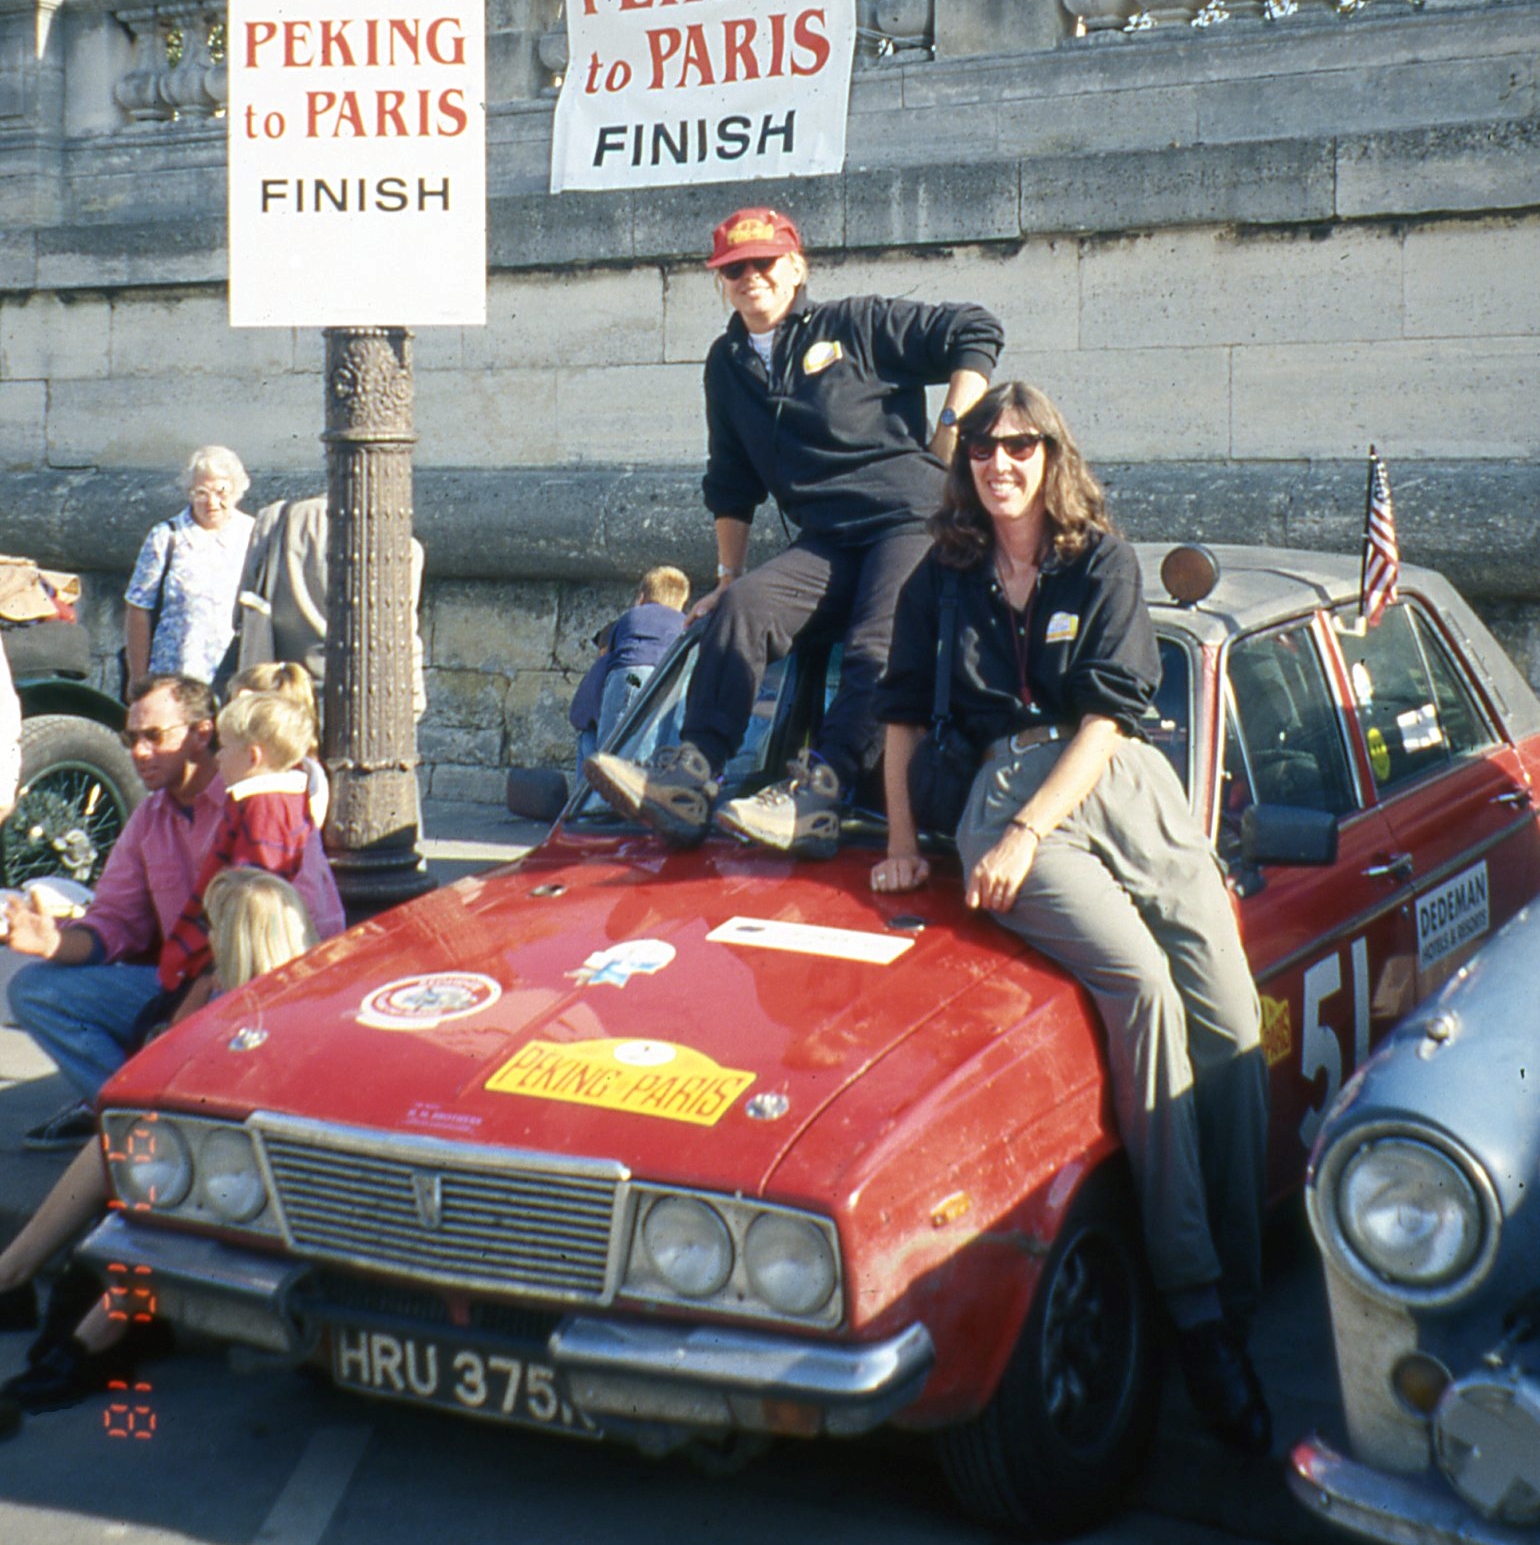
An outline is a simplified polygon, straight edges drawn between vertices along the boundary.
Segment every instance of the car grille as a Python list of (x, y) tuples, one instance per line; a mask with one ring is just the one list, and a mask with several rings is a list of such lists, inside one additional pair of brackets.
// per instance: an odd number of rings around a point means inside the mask
[(258, 1117), (254, 1121), (287, 1238), (294, 1251), (311, 1258), (373, 1267), (395, 1275), (458, 1287), (569, 1301), (600, 1302), (610, 1294), (616, 1216), (625, 1177), (619, 1165), (573, 1165), (541, 1155), (340, 1129), (284, 1118)]

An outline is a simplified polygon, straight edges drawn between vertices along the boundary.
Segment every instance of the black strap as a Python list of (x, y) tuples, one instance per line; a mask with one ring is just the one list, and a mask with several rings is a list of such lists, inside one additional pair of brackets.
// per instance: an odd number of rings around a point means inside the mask
[(942, 579), (937, 650), (937, 659), (932, 710), (932, 733), (939, 737), (947, 725), (950, 710), (951, 676), (956, 641), (959, 577), (957, 570), (949, 568), (944, 571)]

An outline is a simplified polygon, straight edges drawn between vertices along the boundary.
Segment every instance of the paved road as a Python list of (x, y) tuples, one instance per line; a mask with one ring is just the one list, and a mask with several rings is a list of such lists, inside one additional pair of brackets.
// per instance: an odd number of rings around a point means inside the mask
[[(344, 1396), (304, 1374), (271, 1369), (234, 1373), (215, 1349), (194, 1349), (143, 1370), (150, 1388), (29, 1420), (19, 1437), (0, 1445), (0, 1545), (186, 1545), (436, 1545), (440, 1542), (663, 1545), (785, 1545), (786, 1540), (839, 1541), (841, 1545), (975, 1545), (998, 1537), (958, 1517), (924, 1441), (890, 1433), (856, 1443), (782, 1444), (735, 1476), (705, 1476), (682, 1459), (653, 1462), (615, 1445), (592, 1446)], [(1149, 1475), (1135, 1511), (1093, 1538), (1100, 1545), (1206, 1545), (1226, 1539), (1324, 1545), (1326, 1538), (1285, 1492), (1281, 1454), (1309, 1427), (1335, 1424), (1335, 1400), (1320, 1274), (1297, 1217), (1286, 1215), (1273, 1230), (1268, 1294), (1255, 1349), (1278, 1416), (1278, 1451), (1269, 1461), (1239, 1461), (1207, 1440), (1179, 1393), (1169, 1391)], [(0, 1236), (6, 1238), (63, 1166), (61, 1158), (22, 1153), (19, 1133), (62, 1103), (67, 1088), (21, 1033), (0, 1027)], [(517, 854), (539, 831), (476, 807), (429, 809), (425, 850), (443, 880)], [(27, 1336), (0, 1334), (0, 1379), (21, 1367)], [(0, 949), (0, 988), (15, 964)]]

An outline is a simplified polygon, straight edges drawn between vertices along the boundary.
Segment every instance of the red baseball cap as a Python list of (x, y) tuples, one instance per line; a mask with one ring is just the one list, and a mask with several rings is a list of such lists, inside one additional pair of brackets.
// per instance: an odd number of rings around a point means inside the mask
[(712, 254), (705, 263), (708, 268), (715, 269), (737, 261), (765, 257), (774, 257), (802, 251), (801, 238), (796, 226), (788, 216), (769, 208), (752, 207), (736, 211), (714, 229)]

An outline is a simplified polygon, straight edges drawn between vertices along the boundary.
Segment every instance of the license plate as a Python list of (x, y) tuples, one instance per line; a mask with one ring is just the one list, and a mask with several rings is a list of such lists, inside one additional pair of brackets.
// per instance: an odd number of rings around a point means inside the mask
[(330, 1329), (332, 1374), (339, 1385), (379, 1397), (455, 1410), (507, 1423), (562, 1431), (595, 1438), (602, 1436), (600, 1427), (575, 1407), (561, 1371), (516, 1347), (475, 1345), (447, 1336), (398, 1333), (333, 1324)]

